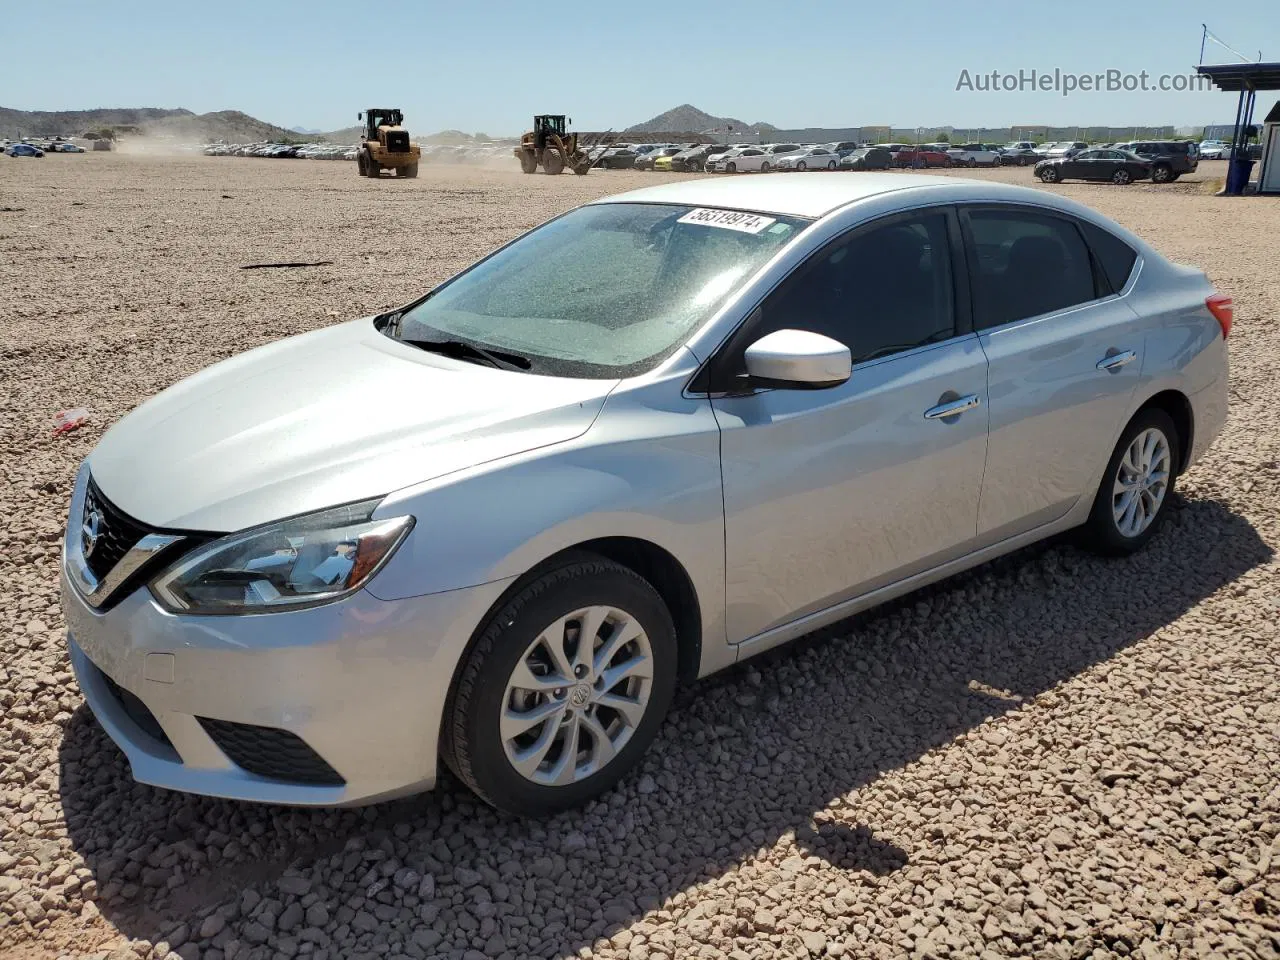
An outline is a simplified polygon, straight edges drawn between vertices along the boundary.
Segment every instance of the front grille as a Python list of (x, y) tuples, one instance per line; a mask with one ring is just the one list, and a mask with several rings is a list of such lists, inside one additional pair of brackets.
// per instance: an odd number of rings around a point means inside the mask
[[(151, 531), (145, 526), (118, 509), (105, 498), (91, 478), (87, 488), (82, 519), (81, 538), (82, 549), (86, 550), (85, 560), (92, 573), (100, 580), (108, 574), (132, 547)], [(88, 545), (86, 531), (91, 529), (97, 533), (91, 550), (87, 550)]]
[(129, 718), (147, 735), (171, 748), (171, 743), (155, 716), (138, 697), (120, 686), (107, 675), (99, 671), (110, 694), (121, 707)]
[(275, 728), (197, 717), (198, 722), (230, 760), (246, 771), (265, 778), (282, 782), (315, 785), (343, 785), (346, 781), (301, 739), (291, 732)]

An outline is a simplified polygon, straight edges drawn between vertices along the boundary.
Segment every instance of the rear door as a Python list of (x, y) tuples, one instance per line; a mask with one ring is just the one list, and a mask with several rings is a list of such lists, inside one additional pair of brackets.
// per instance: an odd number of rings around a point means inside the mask
[(779, 329), (804, 329), (830, 336), (848, 345), (855, 362), (850, 380), (836, 387), (818, 390), (769, 389), (734, 395), (711, 394), (720, 429), (726, 542), (728, 628), (731, 642), (738, 642), (969, 552), (974, 539), (987, 436), (986, 360), (964, 312), (957, 313), (956, 282), (963, 284), (963, 261), (953, 259), (960, 234), (953, 210), (935, 208), (876, 221), (837, 239), (814, 254), (771, 294), (716, 359), (726, 384), (742, 368), (741, 352), (759, 337)]
[(960, 208), (970, 266), (974, 324), (989, 362), (990, 438), (978, 519), (978, 539), (984, 546), (1061, 518), (1082, 497), (1095, 495), (1088, 487), (1111, 453), (1140, 374), (1143, 343), (1133, 312), (1095, 261), (1086, 239), (1086, 230), (1098, 230), (1055, 211), (1011, 205), (973, 205)]

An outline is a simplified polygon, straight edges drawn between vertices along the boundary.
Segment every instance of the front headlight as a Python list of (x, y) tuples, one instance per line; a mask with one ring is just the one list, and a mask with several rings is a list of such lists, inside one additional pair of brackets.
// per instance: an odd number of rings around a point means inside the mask
[(330, 509), (230, 535), (196, 549), (159, 575), (151, 584), (152, 593), (170, 612), (206, 615), (260, 613), (317, 605), (338, 599), (359, 589), (384, 565), (412, 528), (414, 521), (410, 516), (376, 520), (369, 519), (379, 499)]

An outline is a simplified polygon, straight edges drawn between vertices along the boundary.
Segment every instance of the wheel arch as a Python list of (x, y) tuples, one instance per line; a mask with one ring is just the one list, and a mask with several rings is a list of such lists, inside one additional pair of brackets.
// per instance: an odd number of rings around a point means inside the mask
[(701, 666), (703, 635), (701, 604), (692, 578), (683, 564), (667, 549), (649, 540), (633, 536), (607, 536), (579, 542), (559, 550), (537, 563), (513, 581), (494, 602), (476, 627), (457, 665), (451, 686), (465, 661), (467, 654), (494, 615), (511, 597), (548, 572), (586, 557), (603, 558), (628, 568), (646, 580), (659, 594), (671, 615), (676, 631), (679, 660), (678, 677), (681, 682), (696, 679)]
[(1183, 473), (1189, 464), (1194, 438), (1194, 412), (1189, 398), (1177, 389), (1165, 389), (1149, 397), (1139, 406), (1125, 426), (1144, 411), (1150, 409), (1159, 409), (1166, 413), (1173, 422), (1178, 432), (1179, 450), (1179, 462), (1176, 467), (1178, 475)]

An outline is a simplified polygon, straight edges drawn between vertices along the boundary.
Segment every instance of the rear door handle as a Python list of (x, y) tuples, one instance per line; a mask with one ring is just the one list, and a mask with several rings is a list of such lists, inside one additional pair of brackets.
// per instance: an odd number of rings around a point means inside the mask
[(1136, 359), (1137, 355), (1135, 351), (1129, 350), (1130, 351), (1119, 352), (1105, 357), (1096, 364), (1097, 370), (1112, 372), (1116, 371)]
[(978, 395), (967, 395), (954, 400), (939, 404), (925, 411), (923, 415), (925, 419), (945, 419), (957, 416), (980, 406), (982, 401)]

